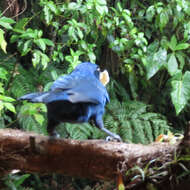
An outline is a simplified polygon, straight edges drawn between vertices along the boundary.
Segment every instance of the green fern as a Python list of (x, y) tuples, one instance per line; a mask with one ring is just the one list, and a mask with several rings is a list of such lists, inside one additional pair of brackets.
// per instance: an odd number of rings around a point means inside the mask
[[(40, 134), (44, 134), (47, 135), (46, 125), (47, 125), (45, 113), (44, 106), (46, 105), (40, 104), (24, 103), (24, 105), (23, 105), (19, 108), (18, 119), (19, 126), (23, 129), (27, 131), (33, 131)], [(40, 119), (37, 120), (36, 117), (39, 117)], [(40, 120), (41, 119), (41, 122)]]
[(60, 124), (57, 128), (58, 133), (61, 134), (61, 137), (66, 138), (76, 139), (78, 140), (93, 139), (97, 139), (104, 138), (104, 133), (98, 129), (91, 125), (87, 123), (81, 124), (74, 124), (67, 123), (63, 124)]
[[(165, 117), (159, 113), (152, 112), (152, 107), (142, 102), (136, 101), (132, 101), (128, 99), (129, 96), (125, 90), (121, 90), (122, 86), (117, 83), (116, 89), (114, 85), (113, 85), (111, 89), (112, 90), (111, 95), (111, 102), (107, 106), (106, 112), (104, 120), (105, 127), (116, 133), (120, 135), (124, 141), (147, 144), (155, 140), (155, 138), (159, 135), (167, 132), (170, 128)], [(118, 95), (121, 100), (126, 99), (122, 102), (117, 99)], [(118, 94), (118, 85), (120, 90)], [(115, 80), (114, 84), (116, 84)]]

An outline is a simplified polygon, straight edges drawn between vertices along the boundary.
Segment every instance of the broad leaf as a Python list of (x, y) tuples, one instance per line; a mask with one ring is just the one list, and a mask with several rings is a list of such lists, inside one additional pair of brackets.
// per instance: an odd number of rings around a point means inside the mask
[(49, 1), (48, 3), (47, 1), (47, 5), (50, 10), (56, 14), (58, 11), (58, 10), (56, 6), (53, 1)]
[(50, 59), (49, 58), (46, 54), (42, 53), (41, 54), (41, 63), (43, 67), (44, 70), (47, 66)]
[(43, 11), (44, 11), (45, 19), (47, 23), (47, 24), (51, 24), (50, 23), (53, 17), (48, 6), (44, 6)]
[(7, 96), (1, 95), (0, 96), (0, 100), (8, 102), (12, 102), (16, 100), (12, 98)]
[(182, 111), (185, 106), (190, 98), (190, 72), (188, 71), (186, 71), (183, 77), (181, 73), (181, 77), (176, 77), (171, 81), (172, 89), (171, 95), (172, 101), (174, 105), (177, 114), (178, 114)]
[(54, 46), (54, 45), (53, 41), (50, 40), (46, 38), (41, 38), (41, 40), (43, 40), (46, 45), (50, 46)]
[(38, 63), (39, 65), (40, 60), (40, 56), (41, 52), (39, 51), (34, 51), (32, 61), (33, 64), (35, 68)]
[(32, 31), (31, 32), (25, 31), (27, 32), (23, 33), (20, 37), (24, 39), (32, 39), (37, 37), (35, 33)]
[(9, 18), (5, 17), (1, 17), (0, 20), (0, 25), (7, 29), (12, 29), (12, 27), (13, 26), (9, 25), (15, 23), (15, 21)]
[(30, 20), (31, 19), (26, 17), (24, 18), (18, 20), (20, 21), (17, 21), (14, 27), (14, 31), (15, 29), (18, 30), (23, 30), (21, 31), (25, 30), (26, 25), (27, 25)]
[(188, 43), (182, 43), (178, 44), (175, 48), (175, 50), (181, 50), (186, 49), (190, 46), (189, 45)]
[(185, 55), (180, 51), (181, 52), (176, 52), (176, 56), (179, 61), (180, 65), (179, 66), (180, 69), (182, 70), (185, 64)]
[(148, 9), (146, 11), (146, 19), (150, 22), (151, 22), (155, 14), (155, 10), (154, 6), (152, 6), (148, 7)]
[(12, 19), (7, 17), (1, 17), (0, 20), (1, 22), (5, 22), (10, 24), (14, 24), (16, 22)]
[(99, 14), (102, 15), (108, 13), (108, 11), (107, 4), (105, 0), (97, 0), (96, 3), (95, 7)]
[(164, 49), (159, 49), (159, 51), (148, 56), (147, 57), (144, 62), (144, 65), (146, 69), (147, 74), (145, 75), (147, 75), (147, 79), (149, 79), (155, 75), (161, 68), (166, 62), (167, 56), (167, 51)]
[(41, 50), (45, 51), (46, 47), (46, 45), (43, 39), (39, 38), (41, 39), (34, 40), (34, 42)]
[(160, 13), (160, 21), (159, 26), (161, 31), (163, 31), (163, 29), (166, 25), (168, 23), (169, 19), (168, 15), (166, 11), (164, 11)]
[(5, 102), (3, 103), (6, 108), (10, 111), (14, 113), (16, 113), (16, 111), (14, 105), (11, 103)]
[(178, 68), (178, 64), (174, 53), (173, 52), (170, 56), (169, 61), (168, 59), (167, 67), (168, 71), (172, 77), (174, 74), (175, 74)]
[(168, 45), (169, 47), (172, 51), (176, 51), (175, 50), (177, 44), (177, 40), (175, 36), (176, 35), (173, 35), (170, 41), (169, 43), (168, 41)]
[(96, 5), (96, 9), (98, 12), (98, 13), (102, 15), (107, 13), (108, 11), (108, 10), (107, 6), (101, 5)]
[(23, 56), (27, 54), (31, 49), (32, 44), (32, 40), (28, 40), (24, 43), (23, 47), (21, 56), (22, 55)]
[(10, 41), (12, 43), (16, 42), (19, 38), (19, 35), (12, 35)]
[(90, 60), (90, 62), (94, 63), (96, 59), (96, 57), (94, 53), (93, 52), (89, 52), (88, 55), (88, 56)]

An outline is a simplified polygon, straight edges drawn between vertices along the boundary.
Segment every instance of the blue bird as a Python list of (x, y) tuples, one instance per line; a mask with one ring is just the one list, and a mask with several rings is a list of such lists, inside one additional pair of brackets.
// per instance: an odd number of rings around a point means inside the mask
[(56, 126), (61, 122), (78, 123), (91, 122), (92, 120), (96, 127), (107, 133), (111, 137), (120, 141), (122, 140), (119, 135), (113, 133), (104, 127), (103, 118), (105, 104), (109, 102), (109, 96), (105, 87), (100, 81), (100, 69), (98, 65), (87, 62), (83, 62), (76, 67), (70, 74), (59, 77), (52, 85), (49, 91), (45, 92), (39, 92), (27, 94), (19, 98), (19, 100), (27, 100), (31, 102), (41, 102), (47, 105), (47, 113), (48, 123), (47, 128), (48, 134), (52, 136), (56, 136), (57, 134), (55, 130)]

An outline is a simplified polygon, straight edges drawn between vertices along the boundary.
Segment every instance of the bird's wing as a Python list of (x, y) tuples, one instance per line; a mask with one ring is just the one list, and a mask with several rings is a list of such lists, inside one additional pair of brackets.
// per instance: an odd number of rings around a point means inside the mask
[(65, 75), (60, 77), (59, 77), (52, 85), (50, 90), (53, 91), (60, 89), (65, 90), (69, 89), (76, 85), (76, 81), (78, 80), (78, 76), (69, 75)]
[(89, 102), (93, 103), (98, 104), (100, 103), (105, 105), (106, 101), (109, 101), (109, 99), (107, 91), (105, 87), (101, 84), (99, 80), (98, 80), (94, 77), (85, 77), (77, 76), (67, 75), (57, 79), (53, 84), (50, 91), (49, 96), (46, 97), (44, 101), (45, 103), (49, 103), (54, 101), (67, 100), (73, 103), (82, 102)]

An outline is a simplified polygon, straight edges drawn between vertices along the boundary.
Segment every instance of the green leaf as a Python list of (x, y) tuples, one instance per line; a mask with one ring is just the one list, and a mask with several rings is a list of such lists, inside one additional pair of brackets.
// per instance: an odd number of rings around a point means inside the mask
[(44, 6), (43, 11), (44, 11), (45, 19), (47, 23), (47, 24), (51, 24), (50, 23), (53, 17), (48, 6)]
[(58, 74), (57, 74), (56, 70), (52, 70), (51, 73), (51, 75), (54, 81), (55, 80), (58, 78)]
[(5, 102), (3, 103), (6, 108), (10, 111), (14, 113), (16, 113), (16, 111), (14, 105), (11, 103)]
[(166, 62), (167, 56), (167, 51), (165, 49), (161, 49), (160, 47), (159, 51), (148, 56), (147, 57), (144, 61), (143, 63), (146, 69), (146, 73), (147, 79), (149, 79), (155, 75), (162, 67)]
[(108, 10), (107, 6), (100, 5), (96, 5), (96, 9), (100, 15), (106, 14), (108, 11)]
[(119, 2), (117, 2), (117, 10), (118, 8), (119, 12), (122, 12), (123, 8), (122, 10), (121, 3)]
[(175, 77), (171, 80), (172, 90), (171, 95), (172, 101), (172, 102), (174, 105), (176, 112), (177, 115), (181, 112), (190, 99), (190, 71), (186, 71), (183, 77), (181, 73), (182, 78), (173, 76)]
[(4, 36), (4, 32), (1, 28), (0, 31), (0, 46), (2, 50), (6, 53), (7, 42), (5, 41)]
[(40, 56), (41, 52), (39, 51), (34, 51), (33, 55), (32, 62), (34, 66), (34, 67), (38, 64), (40, 63)]
[(94, 53), (93, 52), (89, 52), (88, 55), (88, 56), (90, 60), (90, 62), (94, 63), (96, 59), (96, 57)]
[(169, 19), (168, 15), (166, 11), (162, 11), (164, 12), (161, 12), (160, 17), (160, 21), (159, 26), (161, 31), (163, 31), (163, 29), (166, 25), (168, 23)]
[(170, 41), (169, 43), (168, 41), (168, 45), (169, 47), (172, 51), (176, 51), (175, 50), (177, 44), (177, 40), (175, 36), (176, 35), (173, 35)]
[(16, 22), (12, 19), (7, 17), (2, 17), (1, 16), (0, 21), (5, 22), (10, 24), (14, 24)]
[(44, 70), (47, 66), (49, 61), (49, 58), (46, 54), (42, 53), (41, 54), (41, 63), (43, 67)]
[(150, 8), (149, 6), (146, 12), (146, 19), (150, 22), (151, 22), (155, 14), (155, 10), (154, 6), (150, 6)]
[(24, 56), (31, 50), (32, 42), (32, 40), (27, 40), (23, 45), (22, 54), (20, 55)]
[(79, 9), (81, 5), (77, 2), (78, 3), (72, 2), (71, 1), (68, 5), (68, 9), (73, 10), (78, 10)]
[(170, 56), (170, 57), (167, 64), (167, 69), (171, 76), (173, 76), (176, 72), (178, 69), (178, 64), (174, 53), (173, 52)]
[(99, 14), (102, 15), (108, 13), (108, 11), (107, 4), (105, 0), (96, 0), (96, 4), (95, 7)]
[(50, 46), (54, 46), (54, 45), (53, 41), (50, 40), (46, 38), (41, 38), (44, 42), (46, 45)]
[(12, 35), (10, 41), (12, 43), (16, 42), (19, 38), (19, 35)]
[(30, 20), (31, 19), (26, 17), (21, 19), (20, 19), (17, 21), (15, 26), (14, 27), (14, 31), (15, 29), (18, 30), (25, 30), (25, 27)]
[(189, 44), (187, 43), (182, 43), (178, 44), (175, 48), (175, 50), (181, 50), (189, 48)]
[(81, 32), (80, 28), (77, 28), (78, 33), (77, 31), (77, 33), (80, 39), (83, 39), (84, 36), (82, 30)]
[(45, 51), (46, 47), (46, 44), (43, 39), (39, 38), (41, 39), (34, 40), (34, 42), (38, 47), (44, 51)]
[(159, 42), (156, 40), (150, 44), (147, 49), (147, 53), (149, 54), (156, 53), (158, 51), (159, 47)]
[(6, 80), (7, 80), (7, 76), (6, 76), (8, 73), (6, 69), (5, 71), (5, 69), (0, 67), (0, 78)]
[(1, 17), (0, 20), (0, 25), (7, 29), (12, 29), (12, 27), (13, 26), (9, 25), (15, 23), (15, 21), (9, 18), (5, 17)]
[(80, 40), (80, 46), (85, 50), (87, 50), (87, 46), (86, 41), (82, 40)]
[(66, 61), (68, 61), (70, 63), (74, 62), (73, 61), (72, 56), (67, 56), (65, 57)]
[(0, 100), (2, 100), (8, 102), (12, 102), (16, 100), (12, 98), (7, 96), (1, 95), (0, 96)]
[(34, 117), (37, 122), (41, 125), (42, 125), (45, 119), (44, 119), (43, 115), (39, 114), (34, 114)]
[(76, 36), (74, 27), (69, 27), (68, 33), (71, 38), (73, 38), (77, 43), (78, 39), (77, 36)]
[(35, 39), (36, 38), (36, 34), (33, 32), (27, 32), (23, 33), (20, 37), (24, 39)]
[(50, 10), (56, 14), (58, 11), (58, 10), (56, 6), (53, 1), (49, 1), (48, 3), (47, 1), (47, 5)]
[(176, 56), (180, 63), (179, 69), (180, 68), (182, 70), (185, 64), (185, 54), (184, 56), (182, 52), (176, 52)]

